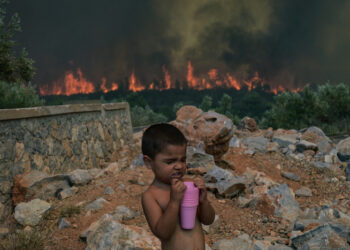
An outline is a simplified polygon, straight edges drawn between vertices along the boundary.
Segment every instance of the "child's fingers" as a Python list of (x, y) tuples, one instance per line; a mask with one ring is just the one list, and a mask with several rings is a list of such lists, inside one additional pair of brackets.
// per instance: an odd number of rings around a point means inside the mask
[(177, 184), (179, 181), (179, 179), (175, 178), (171, 178), (170, 181), (170, 183), (172, 186)]

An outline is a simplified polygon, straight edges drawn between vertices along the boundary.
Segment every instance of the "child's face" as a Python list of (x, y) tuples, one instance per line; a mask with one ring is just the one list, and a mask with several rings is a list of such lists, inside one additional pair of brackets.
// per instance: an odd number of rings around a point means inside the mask
[(178, 145), (168, 145), (159, 153), (155, 156), (154, 160), (148, 158), (147, 160), (149, 165), (152, 169), (154, 173), (157, 180), (163, 183), (170, 184), (170, 180), (174, 178), (181, 179), (185, 175), (186, 171), (186, 144), (180, 146)]

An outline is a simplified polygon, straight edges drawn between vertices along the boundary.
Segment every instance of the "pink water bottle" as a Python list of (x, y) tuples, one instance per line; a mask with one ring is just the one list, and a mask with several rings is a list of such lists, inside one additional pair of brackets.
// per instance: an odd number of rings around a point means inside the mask
[(180, 213), (181, 227), (184, 229), (191, 229), (194, 227), (195, 223), (197, 208), (199, 200), (199, 189), (195, 186), (193, 182), (184, 182), (184, 183), (187, 187), (184, 193), (184, 195), (180, 208)]

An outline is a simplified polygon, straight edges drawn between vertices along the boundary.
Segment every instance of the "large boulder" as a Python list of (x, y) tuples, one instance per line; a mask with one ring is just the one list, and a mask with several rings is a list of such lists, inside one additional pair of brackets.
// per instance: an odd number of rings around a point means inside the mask
[(213, 246), (213, 250), (233, 250), (231, 249), (240, 250), (248, 250), (253, 249), (253, 242), (247, 234), (243, 234), (231, 239), (222, 239), (215, 242)]
[(199, 174), (203, 174), (208, 172), (215, 164), (214, 158), (212, 155), (205, 153), (203, 150), (190, 146), (187, 147), (186, 156), (186, 163), (188, 170), (189, 173)]
[(245, 117), (241, 120), (239, 125), (238, 128), (242, 130), (247, 130), (251, 132), (254, 132), (259, 130), (259, 128), (255, 120), (252, 118), (245, 116), (247, 117)]
[(237, 195), (245, 190), (246, 184), (246, 179), (245, 177), (233, 175), (230, 171), (221, 168), (216, 166), (214, 166), (208, 171), (204, 177), (208, 189), (213, 191), (224, 197), (232, 197)]
[(275, 212), (275, 215), (283, 218), (291, 222), (294, 222), (298, 216), (300, 210), (298, 202), (295, 200), (295, 196), (293, 192), (288, 186), (287, 184), (281, 184), (270, 189), (267, 194), (272, 204), (275, 209), (274, 214)]
[(267, 145), (269, 144), (269, 140), (263, 136), (257, 136), (253, 137), (248, 137), (243, 139), (242, 142), (244, 145), (250, 149), (255, 150), (260, 152), (265, 153), (267, 149)]
[(15, 206), (21, 202), (28, 201), (37, 198), (45, 200), (51, 197), (57, 196), (58, 192), (62, 190), (70, 187), (69, 182), (68, 176), (64, 175), (60, 175), (50, 176), (46, 173), (34, 170), (30, 172), (15, 176), (14, 180), (14, 184), (12, 192), (12, 201)]
[(334, 229), (328, 224), (324, 224), (313, 229), (291, 239), (292, 241), (292, 247), (295, 249), (349, 249), (346, 239), (345, 239), (338, 235)]
[(97, 249), (101, 250), (118, 249), (159, 249), (161, 248), (159, 240), (149, 232), (145, 231), (145, 229), (135, 226), (122, 224), (112, 215), (106, 214), (98, 221), (93, 223), (83, 234), (87, 241), (87, 245), (86, 250), (90, 250)]
[(15, 211), (14, 216), (17, 222), (24, 226), (35, 226), (39, 224), (42, 219), (42, 218), (51, 207), (52, 206), (48, 203), (42, 200), (39, 199), (35, 199), (27, 203), (23, 202), (19, 204), (15, 207)]
[(332, 142), (324, 133), (320, 128), (316, 127), (309, 127), (309, 128), (305, 130), (302, 134), (300, 139), (303, 140), (316, 144), (318, 151), (324, 154), (325, 154), (331, 151), (332, 149)]
[(346, 137), (348, 138), (342, 140), (336, 145), (336, 149), (338, 153), (338, 157), (341, 161), (345, 162), (350, 161), (350, 137)]
[(233, 122), (225, 116), (212, 111), (205, 112), (193, 106), (184, 106), (177, 111), (177, 116), (176, 120), (170, 123), (175, 126), (181, 130), (189, 142), (189, 145), (196, 147), (199, 145), (203, 146), (206, 153), (213, 155), (216, 161), (220, 159), (222, 155), (226, 153), (229, 147), (229, 142), (232, 136), (233, 136), (234, 128)]

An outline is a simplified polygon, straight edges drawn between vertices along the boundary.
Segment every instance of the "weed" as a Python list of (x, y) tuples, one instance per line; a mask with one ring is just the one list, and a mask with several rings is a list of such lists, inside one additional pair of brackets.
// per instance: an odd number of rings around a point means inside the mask
[(38, 232), (33, 231), (29, 232), (21, 231), (19, 232), (13, 233), (11, 234), (5, 239), (0, 242), (0, 250), (30, 250), (34, 249), (39, 250), (44, 250), (44, 238), (42, 234)]
[(69, 205), (64, 207), (63, 207), (60, 213), (60, 217), (71, 217), (75, 214), (80, 214), (81, 210), (81, 208), (82, 207), (73, 205)]

